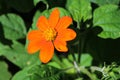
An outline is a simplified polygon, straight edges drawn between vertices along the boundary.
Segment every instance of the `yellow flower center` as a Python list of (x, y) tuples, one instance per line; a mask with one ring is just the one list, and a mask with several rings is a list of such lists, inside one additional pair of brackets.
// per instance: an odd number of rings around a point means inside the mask
[(55, 38), (57, 33), (54, 29), (50, 28), (45, 31), (44, 32), (45, 39), (48, 41), (53, 41)]

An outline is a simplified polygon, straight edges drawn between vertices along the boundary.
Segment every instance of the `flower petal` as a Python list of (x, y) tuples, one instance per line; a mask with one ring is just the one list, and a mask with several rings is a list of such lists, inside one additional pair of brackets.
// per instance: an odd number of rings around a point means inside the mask
[(27, 50), (29, 54), (32, 54), (36, 52), (41, 49), (44, 45), (45, 43), (46, 45), (46, 40), (44, 38), (40, 40), (39, 39), (37, 40), (38, 39), (32, 40), (30, 40), (28, 44)]
[(68, 16), (65, 16), (61, 18), (60, 19), (56, 27), (55, 27), (58, 32), (60, 29), (66, 29), (68, 26), (69, 28), (69, 26), (72, 22), (72, 18)]
[(76, 32), (74, 30), (67, 28), (69, 29), (65, 29), (63, 30), (58, 32), (58, 37), (64, 40), (64, 41), (68, 41), (73, 40), (76, 36)]
[(61, 39), (62, 38), (57, 37), (54, 41), (54, 45), (57, 50), (61, 52), (67, 52), (68, 50), (66, 42)]
[(39, 30), (40, 29), (42, 31), (46, 30), (49, 26), (47, 18), (44, 16), (40, 16), (37, 22), (37, 26)]
[(53, 28), (57, 25), (59, 18), (60, 14), (58, 9), (56, 8), (55, 8), (50, 15), (49, 19), (49, 23), (52, 28)]
[(42, 38), (42, 32), (39, 30), (33, 30), (29, 32), (28, 31), (27, 39), (30, 40), (36, 40), (34, 39), (39, 40), (37, 39), (41, 40)]
[(48, 41), (50, 42), (46, 41), (46, 44), (45, 42), (40, 51), (39, 59), (40, 57), (41, 62), (46, 63), (50, 61), (53, 56), (54, 52), (54, 47), (52, 43), (53, 42)]
[(41, 42), (37, 41), (30, 41), (28, 45), (27, 50), (29, 54), (32, 54), (38, 51), (39, 49), (40, 51), (40, 47), (39, 43)]

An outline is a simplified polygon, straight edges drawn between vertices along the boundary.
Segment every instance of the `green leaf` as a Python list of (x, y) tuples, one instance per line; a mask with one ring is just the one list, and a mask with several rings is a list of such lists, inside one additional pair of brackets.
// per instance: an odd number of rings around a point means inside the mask
[(82, 54), (80, 60), (80, 65), (83, 66), (91, 66), (92, 64), (92, 60), (93, 60), (92, 56), (89, 55), (91, 54)]
[(0, 56), (5, 54), (3, 52), (1, 52), (5, 49), (10, 47), (6, 46), (1, 43), (0, 44)]
[(22, 70), (16, 73), (12, 78), (12, 80), (31, 80), (29, 76), (31, 74), (28, 74), (28, 70), (31, 68), (27, 67)]
[(10, 80), (11, 76), (13, 76), (9, 73), (8, 69), (8, 66), (5, 62), (1, 61), (0, 62), (0, 80)]
[(34, 16), (33, 15), (33, 19), (32, 28), (35, 29), (36, 29), (36, 25), (37, 21), (41, 14), (41, 13), (38, 9), (38, 12), (37, 10)]
[[(117, 73), (118, 72), (120, 71), (120, 66), (116, 68), (113, 68), (113, 71)], [(119, 72), (119, 74), (120, 74), (120, 73)]]
[(91, 0), (91, 2), (98, 4), (100, 6), (102, 6), (108, 4), (119, 4), (119, 2), (120, 0)]
[(63, 74), (65, 73), (61, 72), (62, 71), (58, 69), (51, 66), (45, 65), (33, 65), (35, 66), (27, 67), (17, 73), (13, 76), (12, 80), (60, 80), (62, 76), (63, 78), (64, 75)]
[[(69, 12), (63, 8), (59, 7), (55, 7), (59, 9), (60, 13), (60, 17), (65, 16), (70, 16)], [(50, 14), (53, 10), (55, 8), (53, 8), (49, 10), (45, 10), (41, 15), (43, 15), (47, 17), (48, 19), (50, 15)]]
[(4, 53), (3, 54), (7, 59), (21, 68), (23, 68), (28, 66), (37, 65), (35, 64), (40, 64), (40, 60), (39, 59), (38, 54), (29, 55), (26, 51), (24, 45), (21, 44), (15, 41), (13, 41), (13, 44), (10, 49), (10, 47), (2, 48), (4, 49), (0, 51), (0, 53)]
[(62, 59), (62, 63), (63, 63), (65, 68), (73, 67), (73, 63), (68, 60), (68, 58), (64, 58)]
[(60, 56), (56, 55), (58, 53), (55, 53), (52, 59), (53, 60), (46, 65), (48, 65), (52, 66), (56, 68), (61, 69), (66, 68), (63, 64), (63, 63), (60, 58)]
[(66, 6), (69, 11), (71, 14), (73, 18), (76, 22), (80, 22), (83, 18), (83, 21), (87, 21), (86, 20), (91, 18), (92, 17), (91, 13), (92, 7), (91, 9), (90, 1), (88, 0), (67, 0), (67, 5)]
[(55, 62), (51, 61), (53, 62), (50, 62), (46, 65), (52, 66), (56, 68), (61, 69), (60, 63), (59, 65), (58, 63), (54, 61)]
[[(82, 53), (80, 57), (80, 66), (91, 66), (92, 64), (92, 60), (93, 60), (92, 56), (88, 53)], [(74, 61), (73, 57), (74, 56), (70, 54), (68, 57), (69, 61), (72, 61), (70, 62)], [(79, 57), (78, 54), (79, 53), (74, 53), (74, 55), (75, 57), (77, 61)]]
[(20, 39), (25, 37), (26, 35), (26, 30), (24, 22), (21, 17), (15, 14), (7, 14), (5, 15), (1, 15), (0, 18), (0, 24), (2, 25), (4, 32), (5, 38), (12, 40)]
[(34, 7), (33, 0), (5, 0), (7, 4), (8, 5), (13, 8), (20, 12), (27, 12), (31, 11)]
[(98, 35), (99, 37), (104, 38), (110, 38), (115, 39), (120, 37), (120, 13), (119, 15), (120, 11), (118, 8), (118, 6), (114, 5), (105, 5), (103, 6), (102, 6), (98, 8), (94, 11), (93, 22), (94, 26), (96, 27), (100, 27), (104, 30), (99, 34)]
[(77, 80), (83, 80), (83, 78), (76, 78), (78, 79), (74, 79)]
[(35, 7), (39, 2), (42, 2), (47, 5), (46, 6), (47, 8), (48, 4), (46, 0), (33, 0), (34, 2)]
[(46, 65), (43, 65), (39, 66), (35, 66), (31, 68), (28, 72), (30, 74), (29, 78), (30, 76), (31, 80), (60, 80), (63, 75), (63, 72), (60, 72), (62, 71), (58, 69), (51, 66)]
[(49, 65), (56, 68), (61, 69), (69, 69), (65, 71), (65, 72), (69, 74), (73, 74), (76, 73), (75, 69), (73, 68), (70, 69), (70, 67), (74, 67), (74, 63), (73, 65), (74, 61), (73, 58), (70, 57), (72, 57), (70, 53), (68, 57), (62, 56), (61, 56), (57, 55), (59, 56), (55, 55), (54, 56), (51, 62), (50, 62), (46, 65)]

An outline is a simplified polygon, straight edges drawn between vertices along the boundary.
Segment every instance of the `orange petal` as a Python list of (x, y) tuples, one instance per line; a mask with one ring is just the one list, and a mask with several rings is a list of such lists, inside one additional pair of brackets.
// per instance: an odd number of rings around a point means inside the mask
[(65, 41), (73, 40), (76, 36), (76, 32), (74, 30), (67, 28), (69, 29), (65, 29), (63, 30), (58, 32), (58, 36), (59, 38), (64, 40)]
[(29, 54), (32, 54), (38, 51), (39, 49), (40, 51), (40, 47), (39, 43), (41, 42), (37, 41), (30, 41), (28, 44), (27, 50)]
[(69, 28), (69, 26), (72, 22), (72, 18), (68, 16), (65, 16), (61, 18), (60, 19), (56, 27), (55, 26), (56, 30), (60, 31), (58, 30), (62, 29), (66, 29), (68, 26)]
[(61, 39), (57, 37), (54, 42), (54, 45), (57, 50), (61, 52), (67, 52), (68, 50), (66, 42)]
[(59, 18), (60, 14), (58, 9), (56, 8), (55, 8), (50, 15), (49, 19), (49, 23), (52, 28), (53, 28), (57, 25)]
[(40, 16), (37, 22), (37, 26), (39, 30), (40, 29), (42, 31), (46, 30), (49, 26), (48, 21), (45, 16)]
[(29, 41), (27, 49), (28, 53), (32, 54), (36, 52), (41, 49), (46, 42), (46, 41), (43, 37), (40, 41), (40, 39), (34, 39)]
[(46, 44), (45, 42), (40, 51), (39, 59), (40, 57), (41, 62), (46, 63), (50, 61), (53, 56), (54, 52), (54, 47), (52, 43), (52, 42), (49, 41), (48, 43), (46, 40)]
[(36, 40), (34, 39), (38, 40), (41, 40), (42, 38), (42, 32), (39, 30), (33, 30), (29, 32), (28, 31), (27, 39), (30, 40)]

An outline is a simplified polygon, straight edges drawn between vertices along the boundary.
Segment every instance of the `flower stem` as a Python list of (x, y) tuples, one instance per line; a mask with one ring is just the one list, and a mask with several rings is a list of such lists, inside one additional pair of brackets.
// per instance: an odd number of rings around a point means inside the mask
[(74, 66), (78, 73), (80, 73), (80, 71), (79, 67), (76, 62), (75, 60), (74, 62)]
[(87, 29), (86, 31), (80, 32), (79, 31), (78, 38), (78, 63), (80, 63), (81, 52), (82, 54), (85, 50), (85, 48), (87, 37), (86, 33), (87, 35)]
[(80, 49), (81, 45), (80, 46), (81, 42), (79, 39), (78, 44), (78, 63), (80, 63), (80, 59), (81, 53), (81, 47)]
[[(90, 73), (92, 72), (88, 72), (90, 71), (83, 66), (80, 66), (76, 65), (75, 61), (74, 64), (76, 67), (70, 67), (66, 69), (61, 70), (64, 72), (66, 72), (74, 68), (75, 68), (79, 69), (76, 71), (81, 71), (81, 73), (83, 73), (87, 75), (90, 79), (91, 80), (96, 80), (96, 78)], [(93, 71), (96, 70), (101, 72), (101, 69), (103, 69), (96, 66), (93, 66), (89, 68)], [(79, 76), (80, 78), (80, 74), (79, 72)]]

